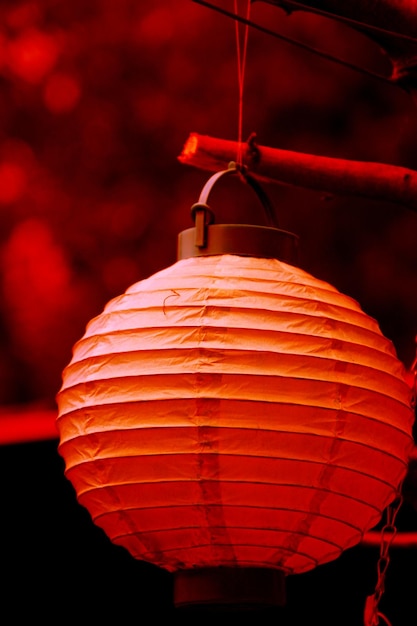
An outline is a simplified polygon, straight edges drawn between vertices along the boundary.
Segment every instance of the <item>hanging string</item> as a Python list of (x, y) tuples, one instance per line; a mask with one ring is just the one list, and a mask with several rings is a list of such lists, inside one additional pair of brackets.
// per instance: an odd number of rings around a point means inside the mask
[[(243, 43), (241, 43), (240, 23), (238, 19), (235, 20), (235, 28), (238, 74), (238, 136), (236, 162), (237, 167), (241, 168), (243, 164), (242, 144), (243, 122), (243, 106), (244, 84), (246, 65), (246, 61), (248, 38), (251, 4), (251, 0), (246, 0), (246, 13), (245, 18), (246, 22), (243, 31)], [(238, 5), (238, 0), (234, 0), (234, 11), (237, 18), (238, 16), (239, 12)]]

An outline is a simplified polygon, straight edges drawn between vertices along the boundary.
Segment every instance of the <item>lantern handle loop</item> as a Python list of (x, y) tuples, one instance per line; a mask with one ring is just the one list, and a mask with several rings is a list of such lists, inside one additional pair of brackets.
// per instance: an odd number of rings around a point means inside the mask
[(254, 177), (249, 174), (245, 166), (238, 166), (233, 160), (229, 165), (228, 169), (220, 171), (211, 176), (202, 189), (198, 202), (191, 209), (193, 216), (198, 208), (205, 208), (206, 210), (210, 210), (208, 206), (208, 197), (215, 183), (221, 178), (228, 175), (239, 175), (243, 181), (249, 184), (255, 192), (260, 200), (265, 211), (267, 222), (269, 226), (278, 228), (278, 224), (275, 216), (275, 212), (272, 203), (264, 190)]

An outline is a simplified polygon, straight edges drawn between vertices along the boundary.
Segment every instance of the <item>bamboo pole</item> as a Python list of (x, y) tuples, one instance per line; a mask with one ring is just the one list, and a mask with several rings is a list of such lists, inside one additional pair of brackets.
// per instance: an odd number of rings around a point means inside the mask
[[(381, 163), (349, 160), (315, 155), (256, 145), (253, 135), (243, 147), (242, 154), (243, 165), (247, 166), (251, 174), (262, 180), (269, 182), (279, 182), (340, 195), (351, 195), (396, 203), (417, 212), (417, 172), (403, 167)], [(188, 138), (178, 159), (182, 163), (204, 170), (217, 171), (227, 168), (229, 163), (235, 160), (238, 149), (238, 142), (192, 133)]]

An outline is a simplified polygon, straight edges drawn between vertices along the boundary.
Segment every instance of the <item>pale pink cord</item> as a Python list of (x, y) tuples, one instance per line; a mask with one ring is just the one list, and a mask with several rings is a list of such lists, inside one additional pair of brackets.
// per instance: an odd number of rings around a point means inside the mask
[[(237, 150), (236, 163), (238, 166), (242, 166), (242, 143), (243, 121), (243, 102), (244, 82), (246, 65), (246, 61), (248, 38), (249, 26), (247, 23), (244, 27), (243, 45), (241, 48), (240, 35), (240, 25), (238, 21), (235, 21), (235, 28), (238, 72), (238, 88), (239, 92), (238, 111), (238, 146)], [(245, 19), (249, 22), (251, 9), (251, 0), (246, 0), (246, 14)], [(234, 0), (234, 10), (236, 15), (238, 15), (238, 0)]]

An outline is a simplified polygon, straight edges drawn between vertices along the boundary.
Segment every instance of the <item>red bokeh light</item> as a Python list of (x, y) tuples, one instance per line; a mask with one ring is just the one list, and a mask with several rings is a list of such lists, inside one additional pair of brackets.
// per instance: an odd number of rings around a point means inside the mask
[(10, 42), (8, 46), (8, 63), (12, 72), (22, 79), (29, 83), (36, 84), (42, 81), (45, 77), (54, 68), (59, 56), (59, 46), (57, 37), (40, 31), (35, 29), (30, 28), (25, 30), (15, 39)]
[(19, 30), (32, 26), (40, 21), (43, 17), (42, 12), (41, 3), (36, 0), (24, 2), (15, 6), (11, 7), (9, 12), (7, 13), (6, 18), (7, 25), (12, 29)]
[(24, 169), (19, 164), (8, 162), (0, 163), (0, 204), (10, 204), (19, 200), (26, 190), (27, 184), (27, 175)]
[(49, 111), (56, 114), (68, 113), (76, 107), (81, 97), (81, 87), (79, 81), (73, 76), (61, 72), (57, 72), (48, 77), (44, 90), (44, 102)]
[(175, 16), (169, 6), (156, 8), (153, 12), (149, 12), (146, 16), (141, 16), (134, 26), (132, 31), (133, 39), (146, 47), (154, 49), (159, 48), (166, 43), (171, 41), (175, 33), (175, 27), (174, 22)]

